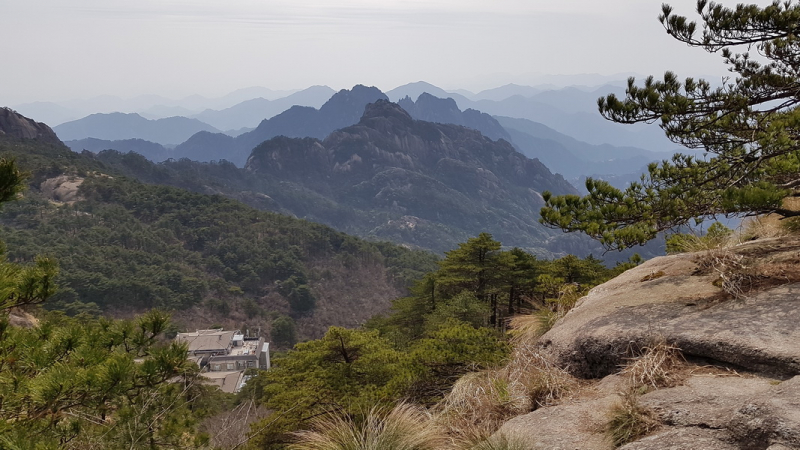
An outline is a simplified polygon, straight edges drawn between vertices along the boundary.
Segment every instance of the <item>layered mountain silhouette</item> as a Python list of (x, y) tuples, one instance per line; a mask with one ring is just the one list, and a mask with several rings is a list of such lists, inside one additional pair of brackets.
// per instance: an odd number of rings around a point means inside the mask
[(403, 98), (397, 103), (415, 119), (441, 123), (457, 124), (479, 130), (483, 135), (495, 139), (504, 139), (512, 143), (516, 149), (530, 158), (537, 158), (554, 173), (559, 173), (579, 188), (585, 183), (586, 176), (606, 179), (620, 186), (625, 185), (632, 180), (638, 180), (650, 162), (671, 158), (672, 152), (654, 152), (635, 147), (620, 147), (607, 144), (590, 144), (573, 138), (544, 125), (530, 120), (499, 116), (494, 117), (476, 110), (469, 109), (462, 112), (453, 98), (442, 99), (423, 92), (415, 103), (408, 97)]
[[(654, 151), (674, 151), (677, 146), (664, 137), (663, 133), (656, 125), (642, 125), (636, 126), (622, 125), (607, 121), (596, 112), (596, 98), (613, 92), (620, 95), (620, 87), (609, 85), (587, 91), (574, 88), (552, 89), (537, 93), (533, 90), (510, 85), (485, 95), (478, 94), (470, 97), (454, 92), (448, 92), (427, 82), (416, 82), (401, 86), (386, 92), (390, 99), (399, 100), (406, 96), (414, 98), (426, 92), (440, 98), (453, 98), (460, 109), (474, 109), (492, 115), (522, 118), (537, 122), (582, 141), (596, 145), (607, 144), (636, 147)], [(507, 94), (513, 95), (503, 98)]]
[(427, 93), (421, 93), (415, 103), (408, 95), (397, 103), (415, 119), (437, 123), (461, 125), (478, 130), (485, 136), (494, 140), (503, 139), (511, 142), (511, 136), (496, 119), (489, 115), (473, 109), (468, 109), (462, 112), (453, 98), (439, 98)]
[(334, 132), (324, 139), (278, 137), (262, 143), (254, 149), (244, 169), (249, 173), (264, 178), (289, 182), (322, 196), (337, 204), (365, 212), (370, 221), (363, 224), (359, 233), (442, 251), (452, 248), (457, 242), (483, 231), (489, 231), (504, 243), (536, 250), (540, 253), (560, 250), (550, 242), (559, 234), (537, 223), (539, 209), (543, 204), (540, 193), (546, 190), (559, 194), (576, 193), (575, 189), (560, 176), (552, 174), (540, 161), (528, 159), (507, 142), (488, 139), (478, 131), (466, 127), (415, 120), (400, 106), (384, 99), (368, 105), (358, 124)]
[[(505, 140), (491, 140), (476, 130), (456, 125), (415, 120), (399, 105), (380, 100), (367, 106), (358, 123), (332, 132), (323, 140), (311, 137), (295, 138), (280, 136), (264, 141), (251, 152), (243, 168), (222, 161), (200, 162), (175, 158), (155, 165), (136, 155), (105, 151), (97, 156), (101, 161), (119, 171), (151, 183), (168, 184), (202, 192), (229, 196), (259, 208), (281, 212), (328, 225), (352, 234), (396, 242), (443, 252), (483, 231), (488, 231), (505, 244), (524, 248), (541, 256), (548, 257), (569, 252), (580, 255), (601, 254), (603, 250), (597, 243), (585, 237), (545, 228), (538, 223), (543, 191), (565, 194), (578, 192), (561, 176), (553, 173), (538, 160), (527, 158)], [(612, 258), (623, 260), (630, 255), (616, 255)], [(206, 135), (210, 139), (225, 135)]]
[(64, 123), (55, 127), (54, 131), (62, 141), (68, 141), (89, 138), (108, 140), (143, 139), (165, 145), (175, 145), (183, 142), (193, 135), (200, 131), (219, 132), (217, 129), (196, 119), (192, 119), (184, 117), (175, 117), (153, 120), (149, 120), (135, 113), (110, 113), (108, 114), (93, 114), (78, 120)]
[(646, 171), (646, 166), (652, 162), (671, 158), (673, 152), (653, 152), (635, 147), (621, 147), (604, 144), (599, 145), (583, 142), (561, 133), (540, 123), (525, 119), (496, 116), (495, 118), (509, 134), (516, 147), (528, 157), (538, 159), (554, 172), (562, 174), (566, 178), (572, 180), (583, 176), (602, 175), (612, 175), (616, 176), (632, 174), (633, 179), (638, 179), (640, 174)]
[(280, 114), (262, 121), (256, 129), (233, 138), (222, 134), (202, 133), (195, 135), (174, 149), (175, 158), (187, 158), (200, 161), (207, 161), (224, 159), (241, 166), (245, 163), (252, 149), (262, 142), (280, 135), (290, 137), (313, 137), (321, 139), (333, 131), (357, 123), (363, 112), (366, 105), (379, 99), (388, 99), (378, 88), (358, 85), (349, 90), (342, 90), (333, 95), (329, 100), (318, 109), (310, 107), (294, 106)]
[(82, 140), (65, 141), (64, 144), (74, 151), (79, 152), (86, 150), (94, 153), (98, 153), (105, 150), (114, 150), (125, 153), (130, 152), (134, 152), (139, 154), (152, 161), (159, 162), (172, 157), (172, 152), (160, 144), (140, 139), (113, 140), (105, 140), (93, 138), (80, 139)]
[(207, 109), (200, 113), (190, 116), (216, 127), (220, 130), (235, 130), (243, 128), (255, 128), (262, 120), (270, 118), (282, 112), (295, 105), (319, 107), (325, 103), (336, 91), (326, 86), (313, 86), (281, 98), (271, 100), (259, 97), (246, 100), (228, 108), (220, 110)]

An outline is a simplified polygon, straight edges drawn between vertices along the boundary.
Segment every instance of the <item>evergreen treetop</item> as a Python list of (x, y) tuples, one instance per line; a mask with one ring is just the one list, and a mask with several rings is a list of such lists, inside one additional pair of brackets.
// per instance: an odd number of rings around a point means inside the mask
[[(674, 73), (668, 71), (661, 81), (649, 76), (640, 86), (630, 77), (624, 100), (612, 94), (598, 100), (599, 111), (608, 119), (620, 123), (658, 123), (669, 139), (678, 144), (707, 152), (704, 158), (676, 154), (671, 161), (651, 164), (642, 179), (622, 191), (601, 180), (587, 179), (588, 196), (555, 196), (545, 193), (546, 204), (541, 213), (543, 223), (567, 231), (581, 231), (599, 240), (609, 249), (621, 249), (647, 242), (659, 232), (717, 215), (737, 215), (777, 213), (787, 217), (799, 216), (800, 212), (786, 207), (786, 197), (800, 196), (800, 114), (798, 108), (800, 85), (800, 5), (791, 1), (775, 2), (765, 7), (741, 4), (731, 8), (703, 0), (696, 4), (702, 27), (683, 16), (675, 15), (671, 6), (664, 4), (659, 19), (669, 35), (689, 46), (720, 53), (732, 76), (716, 87), (706, 80), (686, 78), (682, 83)], [(743, 46), (745, 51), (736, 53)]]

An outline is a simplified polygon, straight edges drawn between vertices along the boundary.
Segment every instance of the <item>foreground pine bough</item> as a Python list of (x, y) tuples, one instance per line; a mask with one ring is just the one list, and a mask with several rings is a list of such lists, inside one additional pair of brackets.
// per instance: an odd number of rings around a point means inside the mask
[[(664, 5), (660, 20), (668, 33), (680, 42), (712, 52), (719, 52), (735, 78), (723, 80), (722, 87), (713, 87), (709, 81), (687, 78), (682, 84), (674, 73), (667, 72), (661, 82), (649, 76), (642, 86), (636, 86), (634, 78), (629, 79), (626, 98), (621, 100), (612, 94), (598, 100), (600, 112), (608, 119), (620, 123), (657, 122), (673, 142), (694, 149), (704, 149), (708, 154), (705, 159), (677, 154), (669, 161), (649, 165), (649, 174), (622, 191), (603, 181), (588, 179), (586, 185), (589, 193), (586, 197), (545, 195), (546, 205), (541, 211), (543, 224), (569, 231), (580, 231), (599, 240), (609, 249), (622, 249), (647, 242), (663, 231), (720, 214), (735, 215), (777, 213), (785, 217), (800, 216), (800, 211), (787, 207), (786, 198), (800, 196), (800, 111), (797, 107), (798, 63), (800, 40), (795, 33), (800, 14), (800, 4), (776, 2), (766, 7), (738, 5), (735, 9), (699, 0), (697, 6), (704, 30), (697, 36), (697, 24), (673, 13), (670, 5)], [(735, 54), (735, 48), (755, 48), (766, 63), (755, 60), (747, 53)]]

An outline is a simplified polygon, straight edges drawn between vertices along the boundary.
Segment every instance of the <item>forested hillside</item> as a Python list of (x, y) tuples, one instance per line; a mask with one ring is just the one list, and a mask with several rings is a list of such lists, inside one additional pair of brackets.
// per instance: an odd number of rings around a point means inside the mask
[(194, 328), (217, 325), (267, 331), (274, 320), (286, 316), (297, 322), (298, 338), (319, 336), (330, 325), (355, 326), (387, 308), (390, 300), (402, 294), (409, 282), (431, 268), (436, 257), (389, 244), (366, 242), (321, 225), (255, 209), (225, 197), (193, 193), (179, 188), (149, 185), (121, 176), (87, 153), (77, 154), (60, 144), (0, 137), (0, 154), (16, 158), (20, 167), (30, 172), (29, 187), (22, 199), (7, 206), (0, 217), (9, 257), (15, 261), (31, 261), (38, 253), (52, 256), (61, 264), (60, 291), (48, 303), (48, 308), (64, 310), (71, 314), (88, 313), (126, 316), (155, 307), (176, 310), (175, 320), (179, 326)]
[[(570, 185), (535, 160), (527, 159), (506, 142), (489, 140), (474, 130), (458, 126), (415, 121), (397, 105), (385, 102), (370, 107), (360, 123), (333, 133), (325, 140), (276, 138), (265, 142), (255, 149), (246, 168), (242, 170), (227, 162), (201, 163), (186, 160), (170, 161), (155, 165), (136, 155), (105, 152), (98, 155), (98, 159), (133, 177), (152, 183), (173, 185), (204, 193), (217, 193), (235, 198), (258, 208), (282, 212), (329, 225), (350, 234), (402, 243), (443, 252), (483, 231), (490, 232), (509, 246), (518, 246), (546, 257), (567, 253), (600, 254), (600, 246), (589, 240), (552, 231), (537, 224), (542, 191), (575, 193)], [(622, 261), (630, 255), (615, 255), (610, 256)]]

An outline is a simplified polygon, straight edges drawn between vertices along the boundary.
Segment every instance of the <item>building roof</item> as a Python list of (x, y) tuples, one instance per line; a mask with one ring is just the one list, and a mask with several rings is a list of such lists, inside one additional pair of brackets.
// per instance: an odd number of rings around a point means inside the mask
[(188, 352), (208, 351), (206, 352), (227, 350), (231, 345), (235, 331), (209, 330), (197, 330), (196, 332), (190, 333), (178, 333), (176, 340), (182, 341), (188, 343)]
[(230, 393), (235, 393), (241, 388), (244, 371), (226, 371), (224, 372), (201, 372), (202, 376), (207, 379), (213, 384), (219, 387), (223, 392)]

